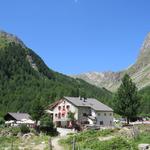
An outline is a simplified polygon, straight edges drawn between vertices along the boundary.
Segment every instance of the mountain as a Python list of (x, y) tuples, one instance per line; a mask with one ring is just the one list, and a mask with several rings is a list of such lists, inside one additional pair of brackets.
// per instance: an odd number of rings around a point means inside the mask
[(82, 79), (89, 83), (97, 86), (98, 87), (103, 87), (113, 92), (116, 91), (119, 86), (121, 82), (121, 80), (125, 73), (128, 73), (136, 84), (139, 89), (141, 89), (149, 85), (150, 85), (150, 34), (149, 32), (141, 48), (140, 53), (135, 64), (131, 66), (126, 69), (119, 72), (92, 72), (75, 75), (73, 77)]
[(145, 86), (147, 87), (142, 88), (139, 92), (141, 96), (141, 105), (139, 109), (139, 112), (141, 112), (141, 115), (145, 116), (149, 116), (150, 118), (150, 86)]
[[(52, 70), (48, 68), (44, 62), (34, 51), (30, 49), (17, 37), (11, 34), (7, 33), (3, 31), (0, 31), (0, 116), (3, 116), (6, 112), (15, 111), (26, 112), (30, 113), (34, 104), (38, 102), (42, 103), (45, 107), (56, 100), (64, 96), (79, 96), (82, 92), (88, 97), (93, 97), (98, 99), (107, 104), (111, 104), (111, 92), (110, 92), (103, 88), (99, 88), (88, 83), (80, 79), (75, 79), (57, 72)], [(54, 56), (49, 56), (52, 57)]]

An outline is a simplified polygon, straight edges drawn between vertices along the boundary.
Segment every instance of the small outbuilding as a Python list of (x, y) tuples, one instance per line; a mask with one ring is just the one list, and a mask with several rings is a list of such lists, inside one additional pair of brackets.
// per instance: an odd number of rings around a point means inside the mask
[(30, 126), (34, 125), (35, 122), (31, 119), (31, 116), (27, 113), (21, 113), (17, 112), (17, 113), (8, 112), (4, 117), (4, 118), (6, 122), (4, 123), (9, 125), (10, 123), (11, 126), (16, 125), (22, 124), (26, 124)]

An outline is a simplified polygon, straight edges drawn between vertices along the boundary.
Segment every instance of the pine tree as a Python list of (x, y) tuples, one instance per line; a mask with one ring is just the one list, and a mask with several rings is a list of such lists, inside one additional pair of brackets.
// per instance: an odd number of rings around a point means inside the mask
[(44, 105), (42, 100), (41, 99), (39, 100), (34, 101), (33, 106), (32, 104), (32, 109), (31, 114), (32, 118), (36, 121), (37, 124), (38, 120), (40, 120), (40, 119), (44, 114)]
[(119, 88), (115, 96), (114, 104), (114, 108), (115, 112), (127, 118), (127, 124), (129, 124), (129, 120), (137, 115), (138, 110), (140, 103), (140, 97), (139, 97), (136, 85), (132, 82), (132, 80), (129, 75), (125, 74), (122, 80), (122, 83)]

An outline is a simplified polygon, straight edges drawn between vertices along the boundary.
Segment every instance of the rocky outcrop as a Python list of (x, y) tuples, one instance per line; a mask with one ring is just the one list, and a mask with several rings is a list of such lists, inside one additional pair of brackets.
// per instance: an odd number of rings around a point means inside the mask
[(3, 43), (7, 43), (14, 42), (19, 44), (24, 47), (26, 47), (22, 40), (21, 40), (16, 36), (12, 34), (6, 32), (2, 30), (0, 30), (0, 43), (2, 44)]

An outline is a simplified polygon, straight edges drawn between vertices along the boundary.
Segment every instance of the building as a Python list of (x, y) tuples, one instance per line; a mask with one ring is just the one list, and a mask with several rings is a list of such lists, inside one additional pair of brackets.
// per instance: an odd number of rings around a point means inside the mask
[(21, 113), (17, 112), (17, 113), (8, 112), (4, 117), (4, 118), (6, 122), (5, 123), (9, 125), (13, 126), (21, 124), (26, 124), (30, 126), (34, 125), (35, 122), (32, 120), (31, 121), (31, 116), (27, 113)]
[(53, 116), (53, 122), (57, 125), (55, 126), (60, 126), (65, 127), (69, 126), (70, 120), (69, 122), (68, 113), (70, 112), (74, 113), (74, 117), (76, 121), (80, 124), (93, 124), (103, 126), (112, 126), (113, 124), (113, 111), (111, 108), (95, 99), (91, 98), (86, 98), (88, 99), (77, 97), (65, 97), (60, 100), (52, 104), (48, 107), (49, 111), (52, 112)]

